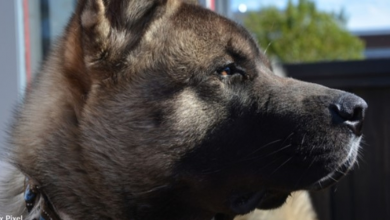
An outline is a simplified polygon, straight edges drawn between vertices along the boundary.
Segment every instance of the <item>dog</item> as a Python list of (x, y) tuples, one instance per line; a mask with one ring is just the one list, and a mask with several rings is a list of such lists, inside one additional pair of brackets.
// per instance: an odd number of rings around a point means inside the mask
[(2, 148), (3, 171), (0, 186), (0, 215), (23, 216), (23, 219), (109, 219), (154, 220), (158, 219), (181, 220), (230, 220), (237, 216), (249, 213), (257, 208), (266, 210), (280, 207), (291, 193), (298, 190), (318, 190), (336, 183), (355, 164), (362, 135), (362, 126), (367, 105), (364, 100), (353, 94), (275, 75), (268, 60), (248, 31), (231, 21), (189, 1), (172, 0), (81, 0), (57, 46), (52, 51), (15, 114), (15, 119), (10, 131), (10, 143)]

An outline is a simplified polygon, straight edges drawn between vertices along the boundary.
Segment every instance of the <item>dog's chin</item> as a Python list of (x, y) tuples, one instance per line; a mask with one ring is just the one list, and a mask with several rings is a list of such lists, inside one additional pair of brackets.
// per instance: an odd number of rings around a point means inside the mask
[[(264, 190), (259, 192), (245, 193), (241, 193), (233, 194), (229, 199), (229, 207), (234, 216), (237, 215), (244, 215), (256, 209), (260, 209), (265, 210), (278, 208), (284, 204), (286, 200), (293, 190), (291, 192), (282, 190), (281, 191), (273, 190)], [(348, 171), (352, 168), (355, 161), (348, 161), (337, 169), (326, 176), (317, 181), (311, 185), (302, 189), (307, 190), (318, 191), (327, 188), (337, 183), (340, 179), (344, 177)], [(229, 215), (220, 213), (215, 216), (213, 220), (229, 220), (235, 217), (228, 217), (232, 215)]]
[[(317, 180), (305, 187), (299, 187), (295, 189), (285, 190), (287, 189), (280, 190), (272, 189), (268, 189), (257, 192), (244, 192), (232, 194), (229, 198), (229, 207), (233, 215), (243, 215), (248, 213), (256, 209), (262, 209), (264, 210), (277, 208), (283, 205), (288, 197), (293, 191), (302, 190), (311, 190), (316, 191), (324, 189), (329, 187), (335, 184), (349, 172), (354, 165), (357, 159), (357, 151), (360, 142), (360, 138), (356, 141), (351, 141), (350, 151), (345, 159), (341, 163), (338, 167), (323, 177)], [(228, 215), (221, 214), (217, 214), (214, 218), (214, 220), (225, 220), (234, 219), (228, 217)]]
[(338, 167), (328, 174), (320, 179), (309, 186), (304, 188), (306, 190), (318, 191), (326, 188), (330, 187), (335, 184), (347, 174), (352, 168), (355, 164), (357, 160), (358, 149), (360, 144), (360, 138), (361, 140), (360, 136), (357, 140), (351, 142), (350, 150), (347, 156), (343, 162)]
[(317, 191), (330, 187), (335, 184), (347, 174), (352, 168), (356, 161), (356, 157), (352, 158), (351, 158), (334, 171), (330, 173), (326, 176), (322, 178), (318, 181), (306, 188), (304, 189), (308, 190)]
[(329, 187), (335, 184), (349, 172), (354, 165), (357, 159), (357, 154), (361, 138), (350, 140), (349, 152), (343, 160), (339, 161), (334, 161), (332, 162), (339, 165), (323, 164), (324, 168), (325, 166), (335, 167), (322, 177), (317, 177), (311, 180), (306, 180), (304, 185), (296, 186), (292, 188), (287, 187), (286, 185), (282, 185), (278, 188), (270, 188), (254, 192), (246, 191), (233, 193), (228, 198), (228, 204), (230, 213), (219, 213), (214, 216), (213, 220), (230, 220), (234, 219), (234, 216), (240, 215), (244, 215), (256, 209), (268, 210), (277, 208), (283, 205), (290, 194), (295, 191), (302, 190), (307, 190), (318, 191)]
[[(259, 192), (245, 193), (240, 193), (234, 194), (230, 196), (229, 201), (230, 209), (232, 213), (228, 214), (219, 213), (214, 216), (213, 220), (233, 220), (234, 216), (247, 214), (256, 209), (260, 209), (265, 210), (278, 208), (284, 204), (286, 200), (293, 190), (291, 192), (271, 190), (264, 190)], [(313, 184), (308, 187), (303, 188), (306, 190), (318, 191), (329, 187), (337, 183), (352, 167), (355, 161), (355, 158), (353, 162), (349, 161), (342, 165), (337, 169)]]

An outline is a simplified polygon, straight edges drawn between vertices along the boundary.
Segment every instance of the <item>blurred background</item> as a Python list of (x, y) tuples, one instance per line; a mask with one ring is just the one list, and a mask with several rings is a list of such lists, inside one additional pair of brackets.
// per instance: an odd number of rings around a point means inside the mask
[[(390, 4), (389, 0), (198, 0), (202, 5), (227, 17), (232, 19), (248, 28), (275, 65), (287, 76), (353, 92), (362, 97), (368, 102), (369, 106), (364, 132), (365, 136), (359, 166), (354, 170), (336, 186), (328, 190), (312, 194), (312, 198), (319, 216), (320, 220), (390, 220)], [(0, 0), (0, 64), (1, 68), (0, 91), (0, 144), (6, 144), (6, 132), (10, 124), (10, 119), (14, 108), (22, 99), (25, 91), (56, 39), (61, 33), (76, 4), (76, 0)]]

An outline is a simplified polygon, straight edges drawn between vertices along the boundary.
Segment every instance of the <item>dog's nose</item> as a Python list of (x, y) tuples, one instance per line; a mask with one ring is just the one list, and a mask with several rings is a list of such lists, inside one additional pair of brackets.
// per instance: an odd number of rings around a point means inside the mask
[(345, 124), (355, 135), (360, 136), (362, 135), (362, 131), (363, 123), (365, 115), (365, 112), (368, 106), (366, 102), (361, 98), (355, 95), (348, 93), (344, 93), (331, 105), (331, 109), (334, 113), (338, 119), (337, 121), (341, 121), (341, 123)]

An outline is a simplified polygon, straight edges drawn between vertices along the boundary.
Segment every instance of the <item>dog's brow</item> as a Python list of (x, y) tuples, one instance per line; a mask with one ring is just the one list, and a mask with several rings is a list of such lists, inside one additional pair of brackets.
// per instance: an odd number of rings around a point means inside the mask
[(228, 54), (237, 62), (245, 62), (249, 60), (252, 55), (251, 56), (251, 52), (248, 52), (248, 48), (244, 47), (248, 45), (245, 45), (235, 44), (233, 39), (232, 38), (228, 40), (228, 41), (225, 49), (227, 54)]
[(248, 60), (248, 56), (242, 51), (235, 48), (231, 46), (228, 46), (226, 49), (226, 53), (227, 53), (237, 62), (243, 62), (247, 60)]

